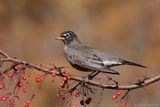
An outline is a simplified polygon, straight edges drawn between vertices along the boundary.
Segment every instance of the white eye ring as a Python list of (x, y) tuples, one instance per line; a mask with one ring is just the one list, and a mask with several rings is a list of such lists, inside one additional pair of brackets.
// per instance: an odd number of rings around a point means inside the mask
[(63, 35), (66, 37), (64, 38), (69, 38), (71, 36), (69, 35), (71, 34), (67, 33)]

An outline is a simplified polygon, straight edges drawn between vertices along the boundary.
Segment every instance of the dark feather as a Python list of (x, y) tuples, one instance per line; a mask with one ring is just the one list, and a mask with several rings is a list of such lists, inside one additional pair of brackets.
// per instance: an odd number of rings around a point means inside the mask
[(131, 65), (140, 67), (147, 68), (146, 66), (132, 62), (124, 60), (122, 60), (122, 64), (127, 65)]

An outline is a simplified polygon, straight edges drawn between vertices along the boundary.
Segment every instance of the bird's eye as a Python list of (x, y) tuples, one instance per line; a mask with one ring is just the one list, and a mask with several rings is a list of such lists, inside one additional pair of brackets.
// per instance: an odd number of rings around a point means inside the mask
[(69, 38), (70, 36), (69, 32), (68, 34), (67, 32), (64, 36), (66, 37), (64, 38)]

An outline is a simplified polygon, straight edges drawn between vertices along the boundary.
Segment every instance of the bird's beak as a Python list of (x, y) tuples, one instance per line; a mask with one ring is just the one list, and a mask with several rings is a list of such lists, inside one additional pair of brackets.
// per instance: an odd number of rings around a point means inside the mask
[(56, 37), (56, 40), (64, 40), (66, 38), (60, 37)]

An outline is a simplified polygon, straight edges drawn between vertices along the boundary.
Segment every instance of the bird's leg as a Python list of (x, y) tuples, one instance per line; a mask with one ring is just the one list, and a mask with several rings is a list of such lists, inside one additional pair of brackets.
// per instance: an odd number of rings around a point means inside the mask
[(94, 77), (100, 73), (100, 71), (95, 71), (97, 72), (92, 72), (92, 73), (88, 75), (88, 79), (92, 80)]
[(89, 74), (88, 74), (87, 78), (88, 77), (94, 74), (96, 72), (93, 72)]

